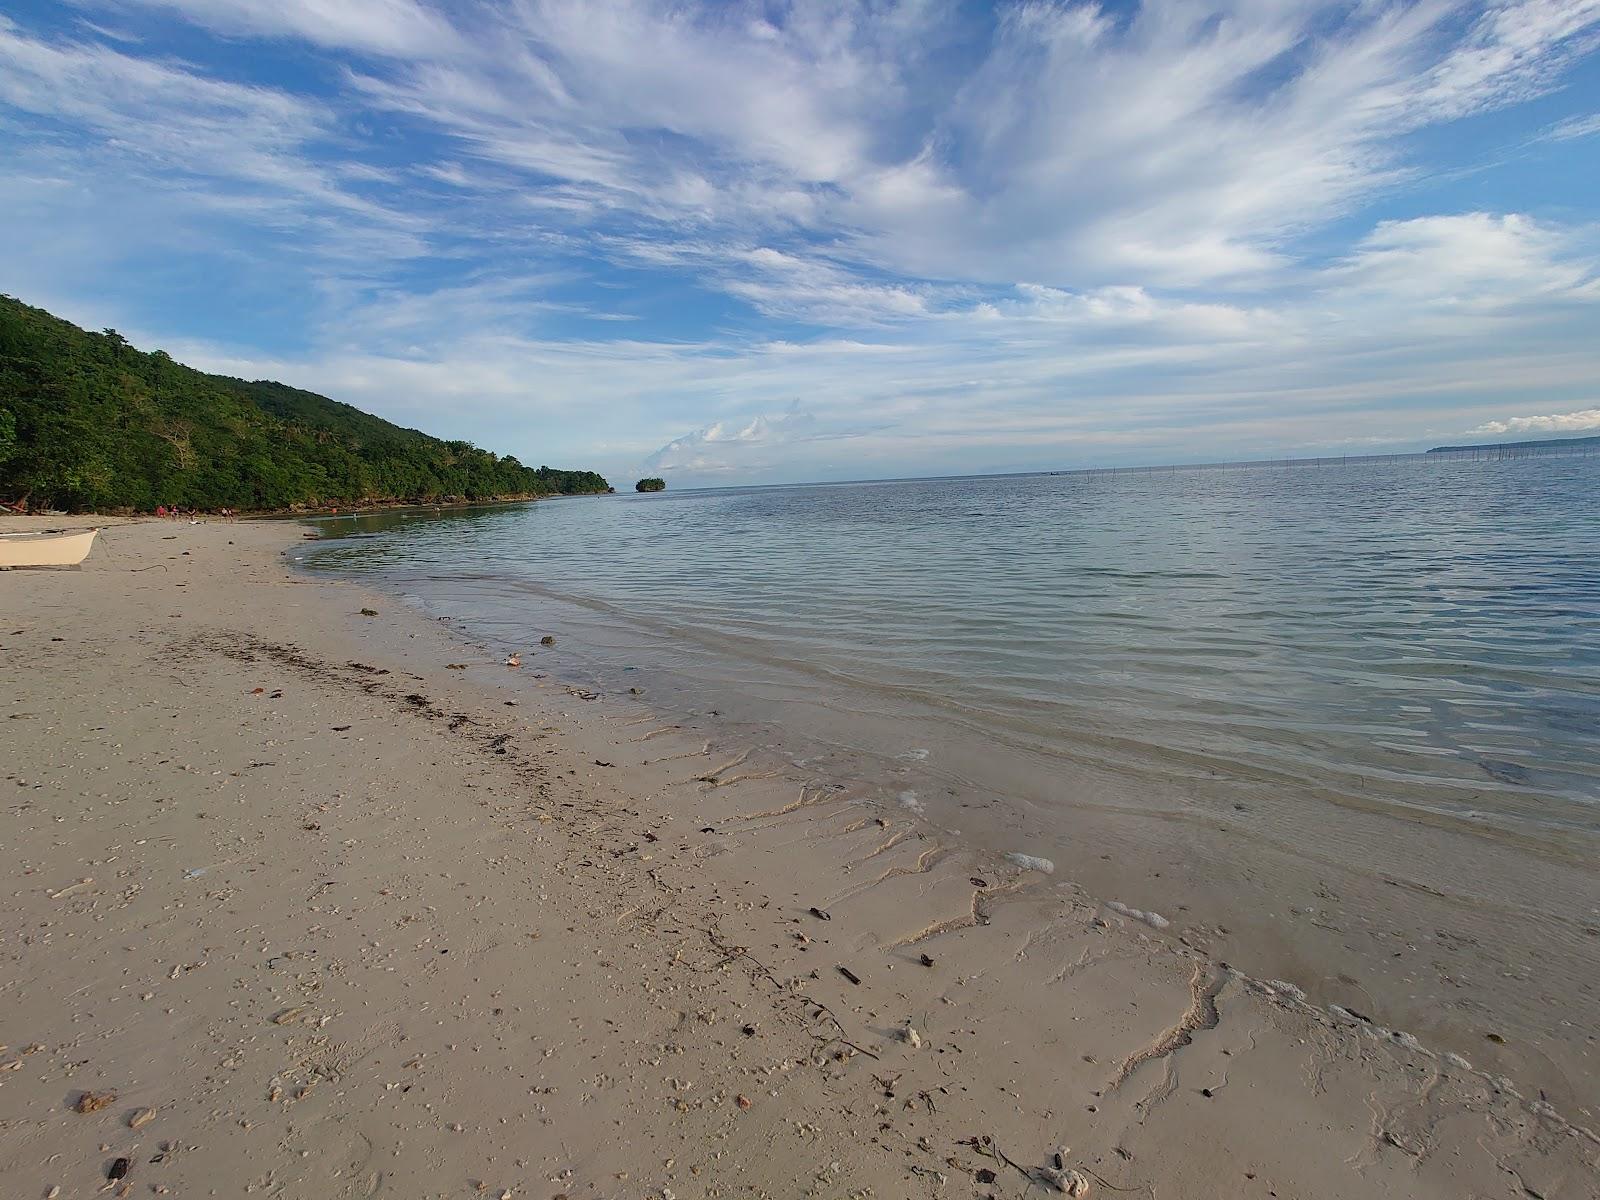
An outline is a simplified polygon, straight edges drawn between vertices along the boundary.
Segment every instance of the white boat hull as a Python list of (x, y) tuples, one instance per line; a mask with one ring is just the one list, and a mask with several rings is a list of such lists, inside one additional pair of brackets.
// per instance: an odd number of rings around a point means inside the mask
[(67, 533), (30, 533), (0, 536), (0, 568), (67, 566), (80, 564), (89, 554), (98, 530), (92, 529)]

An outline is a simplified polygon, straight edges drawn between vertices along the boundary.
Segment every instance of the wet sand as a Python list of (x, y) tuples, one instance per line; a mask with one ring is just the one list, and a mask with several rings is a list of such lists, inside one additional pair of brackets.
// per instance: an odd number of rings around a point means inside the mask
[(942, 840), (910, 810), (876, 806), (867, 789), (817, 784), (755, 748), (709, 748), (628, 695), (594, 695), (542, 676), (534, 646), (516, 670), (385, 597), (291, 574), (279, 559), (297, 526), (148, 523), (110, 526), (82, 571), (0, 573), (0, 844), (11, 866), (0, 962), (0, 1173), (9, 1196), (97, 1195), (120, 1158), (129, 1166), (108, 1194), (334, 1196), (1017, 1196), (1031, 1194), (1282, 1197), (1599, 1195), (1600, 1142), (1574, 1114), (1468, 1063), (1233, 970), (1195, 937), (1098, 902), (1062, 863), (1051, 873)]

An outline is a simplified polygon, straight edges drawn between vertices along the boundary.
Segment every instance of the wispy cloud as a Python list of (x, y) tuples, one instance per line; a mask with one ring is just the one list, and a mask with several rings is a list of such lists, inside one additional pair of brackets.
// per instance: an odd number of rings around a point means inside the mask
[(74, 0), (79, 20), (0, 18), (1, 247), (15, 288), (247, 374), (278, 374), (416, 423), (458, 430), (534, 458), (561, 453), (624, 473), (648, 459), (709, 478), (910, 471), (976, 465), (1043, 464), (1095, 453), (1152, 456), (1419, 437), (1503, 419), (1508, 390), (1549, 412), (1579, 405), (1600, 364), (1592, 333), (1600, 294), (1600, 214), (1591, 195), (1516, 193), (1515, 211), (1490, 211), (1451, 173), (1501, 170), (1474, 151), (1475, 120), (1520, 121), (1519, 144), (1568, 145), (1595, 133), (1596, 98), (1572, 83), (1600, 33), (1600, 0), (1386, 0), (1118, 5), (1048, 0), (965, 7), (901, 0), (713, 4), (672, 0)]
[(797, 404), (784, 413), (773, 415), (760, 414), (737, 423), (717, 422), (675, 439), (645, 459), (647, 469), (711, 477), (736, 473), (747, 478), (762, 470), (781, 465), (800, 443), (860, 436), (863, 431), (836, 429), (825, 432), (814, 414), (800, 409)]
[[(528, 337), (480, 323), (474, 312), (499, 306), (498, 293), (408, 300), (403, 321), (387, 314), (348, 329), (321, 354), (300, 360), (239, 362), (190, 351), (218, 369), (334, 387), (343, 396), (425, 425), (442, 410), (498, 444), (598, 448), (619, 476), (647, 468), (703, 482), (1079, 465), (1134, 457), (1167, 460), (1437, 440), (1502, 414), (1507, 393), (1587, 396), (1592, 390), (1597, 355), (1583, 334), (1600, 318), (1600, 302), (1587, 283), (1600, 267), (1588, 232), (1474, 214), (1443, 231), (1432, 219), (1394, 224), (1355, 254), (1307, 277), (1285, 295), (1248, 305), (1192, 301), (1134, 287), (1073, 291), (1026, 285), (851, 337), (793, 340), (753, 336), (685, 342)], [(1457, 262), (1480, 227), (1504, 235), (1483, 263)], [(568, 441), (573, 396), (594, 397), (594, 426), (576, 425), (588, 442)], [(1509, 298), (1483, 312), (1471, 298), (1492, 284)], [(427, 314), (458, 311), (463, 319), (429, 330)], [(1397, 271), (1409, 285), (1391, 297), (1382, 281)], [(357, 351), (371, 345), (410, 346), (410, 355)], [(1391, 255), (1417, 256), (1409, 275)]]
[(1393, 306), (1421, 300), (1456, 313), (1502, 312), (1538, 299), (1583, 301), (1600, 299), (1600, 278), (1593, 255), (1593, 234), (1543, 225), (1523, 215), (1476, 213), (1383, 222), (1362, 239), (1351, 256), (1328, 273), (1342, 290), (1368, 296)]
[(522, 174), (530, 187), (553, 189), (586, 220), (618, 212), (679, 226), (800, 231), (832, 233), (835, 251), (913, 277), (958, 279), (1196, 283), (1255, 276), (1282, 263), (1286, 241), (1402, 180), (1409, 170), (1398, 139), (1421, 128), (1524, 99), (1549, 86), (1600, 14), (1595, 2), (1501, 4), (1460, 30), (1461, 12), (1452, 5), (1142, 6), (1125, 22), (1092, 5), (1021, 4), (1007, 7), (957, 87), (934, 62), (958, 32), (946, 18), (929, 22), (924, 5), (785, 9), (782, 28), (743, 10), (658, 5), (640, 0), (526, 0), (483, 27), (518, 53), (480, 54), (359, 79), (372, 102), (431, 123), (481, 162)]
[(180, 59), (142, 56), (132, 48), (31, 38), (14, 23), (0, 16), (0, 102), (28, 124), (11, 128), (19, 159), (78, 176), (86, 190), (158, 195), (182, 214), (204, 209), (219, 217), (252, 222), (255, 227), (315, 236), (323, 252), (353, 242), (370, 253), (373, 235), (381, 233), (386, 253), (416, 252), (418, 243), (405, 240), (423, 225), (417, 217), (367, 196), (364, 186), (382, 182), (384, 174), (336, 153), (342, 135), (334, 109), (326, 102), (277, 88), (218, 78)]
[(446, 18), (414, 0), (121, 0), (125, 6), (167, 10), (221, 34), (302, 38), (319, 46), (425, 59), (465, 49)]
[(1575, 141), (1600, 134), (1600, 113), (1593, 113), (1565, 118), (1542, 132), (1536, 140), (1554, 142)]

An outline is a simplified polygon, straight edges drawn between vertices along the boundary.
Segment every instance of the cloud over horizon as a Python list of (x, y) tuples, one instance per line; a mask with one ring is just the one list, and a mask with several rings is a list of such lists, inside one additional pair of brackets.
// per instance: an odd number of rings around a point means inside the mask
[(1570, 413), (1535, 416), (1515, 416), (1500, 420), (1486, 422), (1467, 432), (1477, 434), (1493, 435), (1539, 433), (1579, 433), (1600, 429), (1600, 406)]
[(1600, 367), (1600, 178), (1571, 159), (1594, 131), (1600, 0), (1140, 4), (1019, 1), (981, 12), (916, 0), (712, 5), (629, 0), (76, 0), (71, 6), (26, 0), (0, 19), (0, 142), (12, 167), (1, 181), (3, 290), (235, 373), (283, 378), (404, 421), (537, 460), (598, 467), (623, 478), (649, 465), (692, 482), (854, 477), (1328, 450), (1355, 442), (1405, 447), (1508, 421), (1508, 406), (1577, 413)]

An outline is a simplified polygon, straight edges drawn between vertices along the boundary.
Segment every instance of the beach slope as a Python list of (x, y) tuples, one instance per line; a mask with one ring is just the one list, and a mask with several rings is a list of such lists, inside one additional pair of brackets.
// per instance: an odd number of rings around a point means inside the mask
[(0, 846), (9, 867), (0, 945), (0, 1168), (7, 1196), (167, 1195), (625, 1197), (801, 1196), (1596, 1197), (1600, 1142), (1580, 1122), (1463, 1061), (1237, 973), (1145, 915), (1107, 907), (1073, 886), (1071, 866), (985, 860), (842, 786), (810, 782), (754, 747), (712, 749), (652, 714), (638, 696), (598, 696), (545, 675), (532, 648), (519, 670), (387, 598), (289, 573), (280, 552), (302, 535), (294, 524), (112, 524), (81, 571), (0, 573)]

